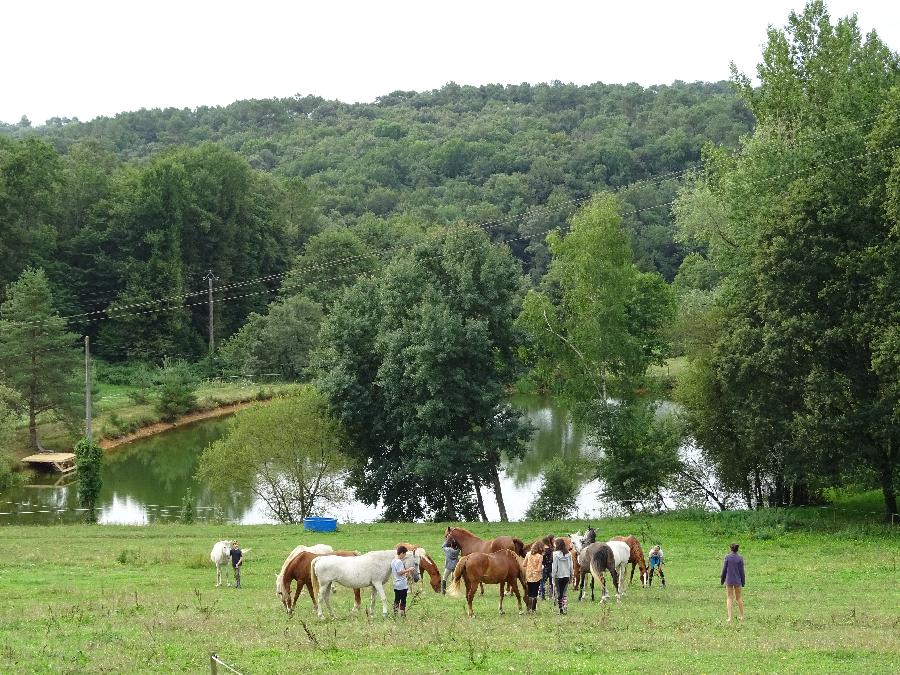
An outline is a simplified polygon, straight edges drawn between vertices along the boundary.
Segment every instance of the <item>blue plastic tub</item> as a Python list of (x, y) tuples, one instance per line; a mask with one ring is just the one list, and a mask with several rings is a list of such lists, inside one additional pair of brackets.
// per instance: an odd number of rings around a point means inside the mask
[(337, 521), (335, 518), (323, 517), (306, 517), (303, 522), (305, 531), (320, 532), (332, 532), (336, 531), (337, 525)]

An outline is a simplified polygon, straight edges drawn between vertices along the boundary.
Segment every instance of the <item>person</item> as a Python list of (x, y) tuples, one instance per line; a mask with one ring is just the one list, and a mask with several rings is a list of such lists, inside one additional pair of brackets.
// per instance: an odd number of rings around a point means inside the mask
[(739, 545), (731, 542), (730, 547), (731, 553), (725, 556), (721, 577), (721, 584), (726, 586), (726, 599), (727, 623), (732, 621), (733, 603), (736, 598), (738, 606), (740, 621), (744, 620), (744, 605), (742, 597), (742, 589), (745, 584), (744, 558), (738, 554)]
[(652, 585), (652, 581), (655, 571), (658, 571), (661, 581), (663, 587), (667, 587), (663, 570), (664, 555), (659, 544), (656, 544), (649, 552), (649, 565), (650, 569), (649, 574), (648, 585)]
[(553, 596), (552, 566), (553, 560), (553, 546), (552, 548), (553, 535), (548, 535), (541, 543), (543, 544), (542, 565), (542, 578), (540, 584), (540, 595), (542, 600), (546, 599), (546, 592), (549, 585), (549, 594), (552, 600)]
[(232, 542), (232, 547), (230, 551), (230, 556), (234, 574), (235, 588), (239, 589), (241, 588), (240, 581), (240, 570), (243, 559), (243, 555), (242, 551), (239, 547), (239, 542), (236, 540)]
[(459, 545), (454, 539), (448, 538), (444, 543), (442, 547), (445, 557), (445, 570), (441, 584), (441, 591), (445, 596), (448, 581), (452, 578), (454, 571), (459, 559)]
[(585, 535), (583, 542), (584, 546), (596, 543), (596, 530), (589, 524), (587, 529)]
[(537, 542), (532, 545), (530, 550), (526, 555), (524, 564), (527, 593), (526, 598), (526, 605), (528, 612), (532, 614), (536, 612), (539, 589), (543, 576), (543, 555), (544, 547), (542, 542)]
[(568, 602), (567, 593), (567, 587), (571, 579), (573, 570), (571, 554), (568, 551), (564, 540), (560, 538), (556, 540), (552, 560), (552, 577), (555, 585), (556, 597), (558, 604), (560, 614), (566, 614)]
[(401, 545), (396, 548), (397, 557), (391, 561), (391, 566), (393, 578), (394, 596), (393, 612), (395, 617), (399, 612), (401, 616), (405, 616), (406, 612), (406, 602), (409, 586), (407, 577), (416, 571), (413, 567), (407, 568), (405, 566), (404, 560), (408, 551), (406, 547)]

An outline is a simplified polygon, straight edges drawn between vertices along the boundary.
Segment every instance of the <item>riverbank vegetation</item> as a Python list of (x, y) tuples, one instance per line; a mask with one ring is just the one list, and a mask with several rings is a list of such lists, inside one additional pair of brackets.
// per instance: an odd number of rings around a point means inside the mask
[[(141, 423), (148, 390), (158, 419), (172, 418), (193, 407), (199, 374), (314, 383), (345, 437), (350, 486), (367, 504), (383, 503), (387, 519), (484, 519), (487, 491), (506, 517), (498, 476), (501, 459), (519, 457), (529, 429), (504, 399), (517, 381), (565, 400), (600, 452), (592, 459), (604, 498), (634, 512), (690, 504), (718, 509), (820, 504), (833, 487), (880, 488), (887, 520), (898, 511), (895, 489), (900, 468), (900, 299), (900, 121), (900, 61), (875, 33), (863, 37), (854, 17), (832, 21), (823, 2), (814, 0), (767, 36), (756, 84), (735, 70), (731, 84), (654, 87), (540, 85), (461, 87), (451, 84), (433, 93), (395, 92), (371, 104), (344, 105), (311, 97), (238, 103), (222, 109), (143, 111), (86, 123), (58, 120), (43, 128), (7, 127), (0, 138), (0, 281), (7, 282), (0, 318), (0, 371), (16, 392), (20, 414), (55, 416), (58, 425), (76, 425), (74, 332), (90, 336), (105, 365), (98, 374), (103, 387), (127, 370), (132, 400), (127, 419), (112, 409), (99, 426), (122, 430)], [(659, 386), (671, 359), (679, 358), (675, 386)], [(34, 376), (35, 358), (59, 365)]]
[[(397, 667), (418, 672), (485, 670), (511, 672), (701, 671), (889, 673), (900, 658), (896, 610), (900, 595), (895, 579), (898, 551), (895, 532), (878, 521), (880, 495), (871, 493), (833, 510), (805, 507), (726, 513), (691, 512), (596, 521), (599, 539), (632, 532), (646, 548), (659, 541), (666, 555), (667, 588), (631, 586), (620, 604), (579, 603), (571, 591), (568, 616), (554, 612), (550, 602), (540, 602), (536, 616), (517, 616), (513, 598), (502, 617), (497, 614), (497, 585), (475, 598), (476, 619), (466, 619), (463, 601), (426, 590), (413, 596), (406, 621), (351, 615), (351, 594), (342, 588), (335, 597), (336, 622), (318, 622), (305, 592), (292, 619), (274, 594), (273, 577), (296, 544), (325, 542), (338, 549), (379, 550), (410, 540), (421, 545), (443, 565), (439, 547), (445, 523), (341, 525), (337, 534), (307, 534), (298, 526), (185, 525), (5, 527), (7, 559), (0, 571), (0, 671), (15, 672), (83, 671), (201, 672), (213, 652), (242, 672), (280, 672), (326, 668), (356, 673)], [(725, 624), (725, 594), (718, 581), (728, 542), (739, 541), (747, 566), (746, 619), (741, 625)], [(242, 590), (214, 587), (215, 572), (208, 555), (213, 542), (235, 537), (248, 552), (242, 572)], [(502, 532), (530, 541), (551, 532), (558, 535), (584, 528), (584, 522), (540, 522), (503, 523)], [(501, 534), (497, 524), (466, 525), (483, 538)]]

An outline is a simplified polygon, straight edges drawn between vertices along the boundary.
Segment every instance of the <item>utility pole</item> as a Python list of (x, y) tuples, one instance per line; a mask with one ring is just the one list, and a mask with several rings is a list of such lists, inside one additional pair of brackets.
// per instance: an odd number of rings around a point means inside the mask
[(84, 336), (85, 358), (85, 434), (88, 441), (92, 441), (92, 394), (91, 390), (92, 386), (90, 348), (90, 340), (89, 336)]
[(208, 280), (208, 335), (209, 357), (209, 369), (211, 374), (213, 369), (214, 345), (214, 323), (213, 300), (213, 282), (216, 278), (210, 269), (204, 279)]

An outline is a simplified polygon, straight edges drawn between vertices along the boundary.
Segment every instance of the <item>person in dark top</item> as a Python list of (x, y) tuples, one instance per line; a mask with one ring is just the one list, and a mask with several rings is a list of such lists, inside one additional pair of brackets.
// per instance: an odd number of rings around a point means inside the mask
[(242, 550), (239, 548), (239, 544), (236, 540), (232, 542), (232, 547), (230, 551), (231, 560), (234, 573), (235, 588), (241, 588), (240, 581), (240, 570), (243, 558)]
[(544, 538), (544, 549), (542, 557), (542, 565), (543, 571), (540, 586), (540, 595), (542, 600), (546, 599), (546, 590), (549, 586), (551, 600), (553, 598), (554, 592), (552, 576), (553, 549), (552, 545), (547, 543), (547, 539), (553, 540), (553, 535)]
[(725, 585), (727, 594), (726, 606), (727, 610), (727, 621), (731, 623), (733, 604), (735, 598), (738, 605), (740, 621), (744, 620), (744, 606), (742, 596), (742, 589), (745, 584), (744, 560), (738, 553), (739, 545), (733, 542), (730, 546), (731, 552), (725, 557), (721, 577), (721, 584)]

